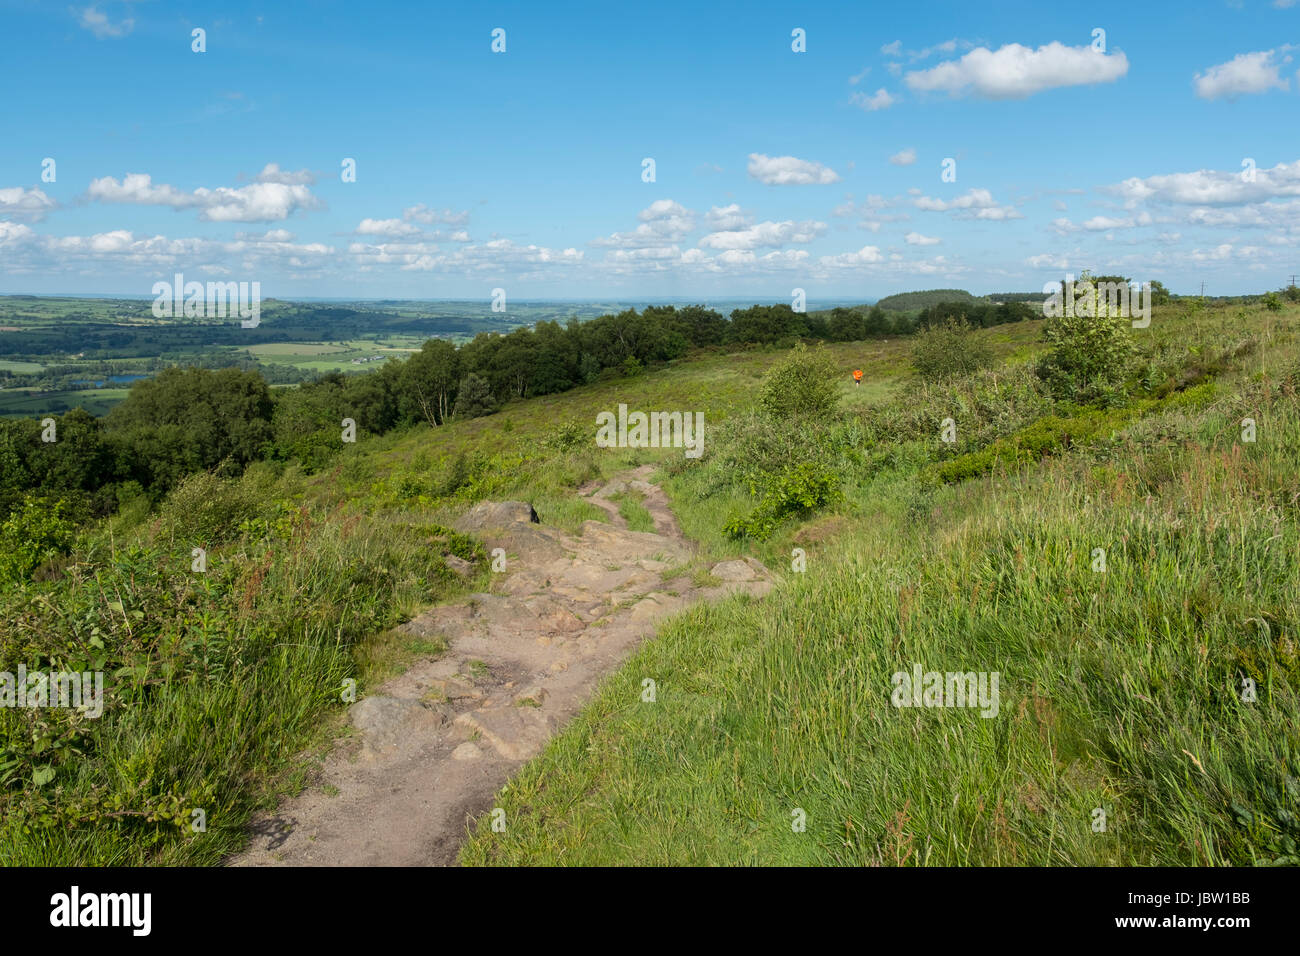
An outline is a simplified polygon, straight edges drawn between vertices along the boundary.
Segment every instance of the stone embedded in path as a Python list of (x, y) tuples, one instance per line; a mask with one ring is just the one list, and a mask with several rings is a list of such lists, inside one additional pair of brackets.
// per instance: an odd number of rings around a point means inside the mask
[(509, 706), (495, 709), (483, 709), (462, 714), (456, 718), (455, 723), (476, 732), (503, 757), (509, 760), (523, 761), (530, 759), (541, 751), (551, 735), (550, 721), (538, 708)]
[(732, 582), (744, 582), (757, 580), (767, 575), (760, 575), (752, 565), (745, 559), (731, 559), (714, 565), (710, 571), (713, 576), (723, 581)]
[(419, 701), (385, 696), (370, 696), (349, 707), (349, 717), (352, 723), (362, 734), (365, 747), (375, 752), (397, 745), (407, 735), (417, 728), (431, 730), (447, 722), (446, 715), (436, 708), (425, 707)]

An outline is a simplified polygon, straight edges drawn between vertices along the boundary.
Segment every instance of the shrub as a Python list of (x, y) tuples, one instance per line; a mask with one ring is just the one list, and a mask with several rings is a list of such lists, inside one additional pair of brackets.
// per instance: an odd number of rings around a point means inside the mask
[(74, 527), (66, 516), (67, 504), (63, 499), (29, 495), (25, 496), (20, 506), (0, 524), (0, 583), (14, 583), (27, 580), (42, 563), (57, 556), (69, 553), (74, 537)]
[(591, 432), (580, 423), (576, 421), (569, 421), (554, 428), (542, 442), (545, 447), (564, 452), (574, 449), (591, 439)]
[(991, 366), (994, 358), (992, 349), (984, 339), (973, 335), (965, 320), (949, 317), (941, 324), (928, 326), (918, 334), (912, 348), (912, 362), (921, 377), (928, 381), (942, 381), (955, 377), (972, 373)]
[[(1119, 398), (1118, 391), (1134, 366), (1135, 348), (1130, 333), (1130, 318), (1110, 314), (1107, 304), (1098, 298), (1093, 309), (1074, 309), (1074, 314), (1051, 317), (1044, 323), (1043, 338), (1051, 347), (1036, 367), (1036, 371), (1055, 398), (1084, 404), (1100, 401), (1113, 403)], [(1096, 314), (1079, 314), (1083, 310)]]
[(821, 345), (810, 351), (800, 342), (768, 372), (761, 387), (759, 403), (764, 412), (775, 418), (828, 415), (835, 411), (838, 401), (838, 381), (840, 373), (834, 362)]
[(757, 507), (748, 516), (733, 516), (724, 526), (724, 532), (733, 537), (749, 537), (759, 540), (766, 540), (784, 519), (792, 515), (807, 515), (817, 508), (835, 501), (840, 495), (840, 480), (836, 471), (819, 462), (802, 462), (776, 476), (767, 484)]
[(263, 503), (249, 484), (221, 478), (209, 472), (198, 472), (181, 480), (158, 510), (164, 526), (175, 536), (197, 543), (210, 543), (234, 537), (242, 522), (255, 516)]
[(1269, 292), (1263, 298), (1263, 303), (1268, 310), (1276, 312), (1282, 310), (1282, 300), (1276, 292)]
[(490, 385), (486, 380), (477, 374), (472, 372), (461, 381), (453, 414), (458, 418), (473, 418), (485, 416), (496, 411), (497, 404)]

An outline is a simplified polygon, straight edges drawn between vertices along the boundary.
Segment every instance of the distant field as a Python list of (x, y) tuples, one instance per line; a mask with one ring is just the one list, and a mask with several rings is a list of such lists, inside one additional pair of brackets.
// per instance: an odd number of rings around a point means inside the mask
[[(323, 373), (331, 371), (356, 371), (376, 368), (390, 357), (402, 358), (418, 350), (428, 336), (395, 334), (371, 339), (356, 339), (328, 342), (282, 342), (253, 345), (243, 349), (259, 361), (293, 366), (308, 371)], [(383, 361), (353, 362), (381, 355)]]
[(326, 343), (267, 343), (248, 347), (247, 351), (260, 358), (264, 356), (286, 357), (293, 356), (311, 356), (346, 351), (346, 347), (340, 344)]
[(61, 413), (77, 407), (84, 408), (93, 415), (102, 415), (127, 396), (128, 388), (103, 388), (39, 392), (25, 389), (13, 390), (0, 390), (0, 417), (36, 417), (54, 413)]
[(21, 374), (29, 374), (41, 371), (45, 367), (39, 363), (25, 362), (21, 361), (0, 359), (0, 370), (8, 371)]

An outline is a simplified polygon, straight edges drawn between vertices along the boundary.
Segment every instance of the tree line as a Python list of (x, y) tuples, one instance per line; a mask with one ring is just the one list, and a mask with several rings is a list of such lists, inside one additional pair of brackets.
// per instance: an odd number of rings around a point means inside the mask
[[(942, 319), (939, 304), (914, 316), (873, 308), (801, 313), (784, 304), (735, 309), (728, 318), (703, 306), (648, 306), (584, 321), (544, 321), (506, 333), (482, 333), (462, 345), (434, 337), (406, 360), (392, 359), (373, 373), (359, 375), (327, 374), (308, 384), (273, 390), (258, 370), (172, 366), (133, 384), (126, 399), (100, 419), (79, 408), (52, 418), (54, 441), (47, 441), (50, 420), (0, 420), (0, 515), (11, 513), (30, 492), (68, 497), (87, 517), (111, 513), (127, 495), (160, 498), (189, 473), (206, 470), (235, 475), (254, 460), (296, 461), (309, 471), (321, 468), (339, 451), (341, 421), (352, 418), (359, 434), (379, 434), (423, 422), (437, 428), (452, 419), (490, 414), (506, 401), (559, 392), (608, 377), (635, 376), (647, 367), (681, 358), (689, 349), (789, 346), (803, 339), (847, 341), (910, 333)], [(1032, 306), (1013, 302), (1002, 306), (958, 306), (977, 325), (1034, 317)]]

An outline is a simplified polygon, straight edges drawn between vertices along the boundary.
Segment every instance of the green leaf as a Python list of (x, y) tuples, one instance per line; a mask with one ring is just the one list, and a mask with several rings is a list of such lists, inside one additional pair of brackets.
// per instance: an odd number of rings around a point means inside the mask
[(35, 768), (32, 777), (34, 785), (40, 787), (52, 780), (55, 775), (55, 769), (47, 765)]

